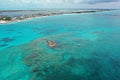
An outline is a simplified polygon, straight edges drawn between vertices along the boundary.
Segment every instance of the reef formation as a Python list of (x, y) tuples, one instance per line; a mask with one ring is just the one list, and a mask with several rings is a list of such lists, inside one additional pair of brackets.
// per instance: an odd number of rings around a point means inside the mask
[[(17, 80), (18, 78), (22, 80), (22, 79), (31, 80), (103, 80), (107, 79), (112, 80), (116, 80), (120, 78), (119, 74), (120, 72), (120, 68), (119, 70), (120, 64), (119, 58), (115, 58), (111, 52), (108, 52), (103, 46), (104, 51), (101, 51), (100, 47), (102, 47), (101, 44), (98, 44), (99, 40), (94, 41), (90, 39), (82, 39), (78, 37), (71, 33), (66, 33), (64, 34), (58, 34), (53, 36), (45, 37), (38, 39), (35, 40), (29, 43), (14, 47), (9, 48), (2, 52), (0, 52), (2, 56), (0, 56), (0, 58), (4, 60), (2, 57), (3, 56), (8, 59), (5, 63), (6, 63), (6, 66), (12, 65), (11, 67), (7, 67), (3, 70), (8, 71), (7, 75), (9, 76), (5, 77), (1, 75), (0, 74), (0, 79), (5, 80), (9, 79), (8, 78), (12, 80)], [(17, 66), (20, 66), (16, 68), (18, 69), (13, 69)], [(10, 56), (5, 56), (5, 54), (7, 54)], [(16, 73), (20, 75), (14, 75), (15, 73)], [(80, 46), (79, 46), (75, 44), (80, 44)], [(48, 46), (52, 44), (53, 46)], [(48, 40), (47, 42), (45, 41)], [(50, 48), (53, 47), (55, 48)], [(57, 43), (57, 47), (56, 45)], [(97, 47), (96, 45), (97, 43)], [(8, 61), (9, 59), (9, 63)], [(10, 69), (10, 73), (9, 71)]]

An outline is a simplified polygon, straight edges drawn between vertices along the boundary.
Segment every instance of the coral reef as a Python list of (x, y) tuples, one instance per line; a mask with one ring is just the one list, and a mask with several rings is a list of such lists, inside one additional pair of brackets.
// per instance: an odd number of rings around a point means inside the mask
[[(14, 47), (9, 48), (2, 52), (0, 52), (2, 55), (0, 58), (3, 59), (2, 56), (5, 56), (5, 53), (9, 53), (9, 58), (7, 57), (9, 61), (8, 64), (12, 64), (12, 66), (13, 72), (11, 73), (15, 73), (14, 69), (14, 65), (18, 65), (19, 66), (17, 70), (18, 73), (21, 72), (20, 74), (19, 76), (11, 77), (14, 75), (8, 75), (7, 78), (15, 79), (18, 78), (23, 79), (22, 74), (22, 72), (27, 76), (26, 79), (27, 80), (106, 80), (104, 79), (113, 80), (118, 80), (116, 79), (120, 78), (119, 73), (120, 75), (120, 68), (119, 70), (120, 64), (119, 57), (116, 58), (116, 55), (112, 54), (112, 52), (108, 51), (105, 46), (105, 48), (101, 45), (103, 44), (98, 44), (98, 41), (92, 41), (89, 39), (83, 39), (76, 35), (72, 33), (65, 33), (61, 34), (57, 34), (53, 36), (49, 36), (41, 38), (34, 40), (29, 43)], [(20, 65), (24, 66), (28, 67), (27, 68), (25, 71), (20, 72)], [(54, 44), (55, 42), (55, 48), (48, 47), (49, 44)], [(48, 40), (48, 42), (45, 41)], [(19, 62), (19, 63), (16, 62), (20, 61)], [(77, 45), (80, 44), (79, 46)], [(99, 48), (102, 47), (101, 49)]]

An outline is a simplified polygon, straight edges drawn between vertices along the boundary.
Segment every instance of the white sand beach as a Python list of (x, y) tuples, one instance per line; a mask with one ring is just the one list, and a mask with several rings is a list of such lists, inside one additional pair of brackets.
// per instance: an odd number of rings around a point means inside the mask
[(4, 24), (9, 22), (7, 21), (0, 20), (0, 24)]

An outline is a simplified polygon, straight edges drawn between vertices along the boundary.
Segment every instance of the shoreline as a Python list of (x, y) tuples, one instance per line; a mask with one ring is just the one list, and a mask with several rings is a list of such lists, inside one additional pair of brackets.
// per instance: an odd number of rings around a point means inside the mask
[(0, 25), (5, 24), (15, 23), (24, 21), (31, 20), (36, 18), (40, 18), (49, 17), (47, 16), (40, 16), (42, 17), (38, 17), (26, 18), (22, 20), (16, 20), (6, 21), (0, 20)]
[[(7, 24), (16, 22), (20, 22), (28, 20), (31, 20), (37, 18), (42, 18), (51, 16), (64, 15), (78, 14), (92, 13), (99, 12), (103, 12), (108, 10), (102, 10), (104, 11), (100, 10), (92, 10), (94, 11), (90, 10), (92, 11), (79, 11), (73, 12), (75, 11), (71, 12), (63, 12), (57, 13), (43, 14), (39, 15), (37, 14), (31, 15), (33, 16), (29, 15), (25, 16), (13, 17), (11, 21), (0, 20), (0, 25), (3, 24)], [(14, 18), (15, 18), (15, 19), (14, 20)]]

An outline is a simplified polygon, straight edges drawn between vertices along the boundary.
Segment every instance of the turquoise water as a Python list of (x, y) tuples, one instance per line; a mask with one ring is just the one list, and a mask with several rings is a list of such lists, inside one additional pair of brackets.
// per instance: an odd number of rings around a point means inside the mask
[[(120, 11), (110, 11), (108, 12), (103, 12), (84, 14), (80, 14), (62, 15), (46, 17), (42, 18), (38, 18), (17, 23), (1, 24), (0, 27), (0, 80), (107, 80), (105, 79), (112, 80), (119, 80), (120, 78), (120, 23)], [(46, 39), (51, 40), (56, 42), (56, 47), (54, 48), (50, 48), (47, 44)]]

